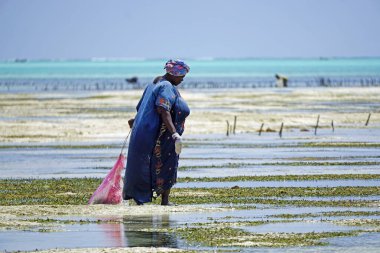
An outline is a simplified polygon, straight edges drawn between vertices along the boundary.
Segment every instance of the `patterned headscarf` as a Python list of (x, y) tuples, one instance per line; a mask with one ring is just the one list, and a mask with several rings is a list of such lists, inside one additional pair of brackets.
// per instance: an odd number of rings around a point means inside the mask
[(174, 76), (184, 76), (190, 71), (190, 67), (182, 61), (180, 60), (168, 60), (170, 61), (166, 62), (164, 69), (166, 69), (166, 72)]

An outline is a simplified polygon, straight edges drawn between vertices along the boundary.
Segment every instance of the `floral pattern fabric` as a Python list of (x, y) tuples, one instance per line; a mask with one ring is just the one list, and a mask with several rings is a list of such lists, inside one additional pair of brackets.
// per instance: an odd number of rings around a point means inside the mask
[(187, 64), (180, 60), (169, 60), (165, 65), (164, 70), (165, 68), (166, 72), (174, 76), (184, 76), (190, 71), (190, 67)]

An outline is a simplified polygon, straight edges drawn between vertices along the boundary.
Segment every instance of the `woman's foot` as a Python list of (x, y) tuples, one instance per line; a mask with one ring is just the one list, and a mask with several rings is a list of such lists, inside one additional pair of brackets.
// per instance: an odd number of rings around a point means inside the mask
[(164, 204), (162, 203), (161, 202), (161, 206), (179, 206), (177, 204), (170, 202)]
[(138, 205), (144, 205), (144, 203), (140, 202), (139, 201), (134, 199), (134, 200), (137, 206)]
[(177, 204), (170, 202), (166, 202), (168, 203), (161, 203), (162, 206), (177, 206)]

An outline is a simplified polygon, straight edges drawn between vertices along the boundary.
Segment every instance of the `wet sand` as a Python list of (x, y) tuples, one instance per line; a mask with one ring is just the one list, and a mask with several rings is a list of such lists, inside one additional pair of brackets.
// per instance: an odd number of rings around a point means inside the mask
[[(270, 130), (279, 131), (282, 121), (284, 125), (284, 132), (293, 129), (306, 131), (314, 129), (318, 115), (320, 115), (319, 127), (330, 128), (332, 119), (336, 128), (363, 128), (369, 113), (372, 112), (369, 127), (380, 127), (380, 87), (361, 87), (359, 88), (304, 88), (282, 89), (246, 89), (184, 90), (180, 92), (191, 108), (191, 114), (187, 120), (185, 134), (226, 133), (226, 119), (232, 124), (236, 114), (237, 118), (237, 132), (257, 132), (263, 122), (265, 131)], [(135, 116), (135, 107), (143, 90), (132, 90), (132, 91), (60, 93), (0, 94), (0, 143), (16, 143), (29, 142), (33, 143), (65, 141), (72, 142), (88, 141), (99, 142), (113, 140), (123, 140), (128, 132), (127, 120)]]

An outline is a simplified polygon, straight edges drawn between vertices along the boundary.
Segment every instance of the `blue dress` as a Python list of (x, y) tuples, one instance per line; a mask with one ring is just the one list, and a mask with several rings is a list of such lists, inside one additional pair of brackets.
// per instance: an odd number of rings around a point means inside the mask
[(187, 104), (178, 91), (176, 87), (164, 79), (157, 84), (149, 84), (146, 88), (137, 106), (137, 114), (134, 121), (129, 144), (123, 191), (123, 199), (129, 199), (133, 198), (136, 202), (142, 203), (151, 202), (154, 191), (159, 195), (164, 191), (170, 189), (176, 182), (179, 155), (175, 153), (174, 141), (171, 136), (172, 135), (163, 122), (156, 109), (159, 106), (170, 112), (176, 130), (181, 136), (184, 131), (184, 125), (186, 117), (190, 114), (190, 110)]

